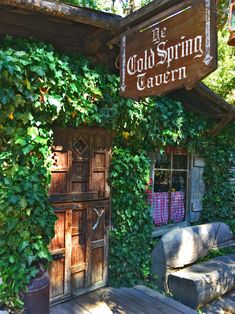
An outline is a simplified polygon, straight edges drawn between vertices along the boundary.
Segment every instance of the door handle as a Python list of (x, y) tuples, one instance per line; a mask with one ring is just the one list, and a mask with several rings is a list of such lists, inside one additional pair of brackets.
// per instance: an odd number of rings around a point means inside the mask
[(64, 258), (65, 256), (65, 254), (59, 254), (61, 253), (52, 255), (52, 257), (53, 261)]
[(100, 210), (99, 210), (95, 208), (93, 208), (93, 212), (94, 210), (97, 215), (97, 220), (95, 224), (93, 225), (92, 230), (94, 231), (98, 226), (101, 218), (104, 213), (104, 209)]

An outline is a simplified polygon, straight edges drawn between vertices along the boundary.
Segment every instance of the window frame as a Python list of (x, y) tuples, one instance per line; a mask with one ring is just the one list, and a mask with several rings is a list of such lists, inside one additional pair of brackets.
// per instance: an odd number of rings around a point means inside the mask
[[(165, 225), (159, 226), (158, 226), (153, 223), (153, 228), (152, 237), (157, 237), (162, 235), (170, 230), (175, 228), (178, 227), (184, 227), (189, 225), (189, 220), (190, 202), (191, 190), (190, 192), (191, 182), (191, 174), (192, 156), (188, 153), (186, 151), (187, 159), (187, 169), (177, 169), (173, 168), (173, 154), (177, 155), (177, 149), (180, 149), (180, 147), (174, 147), (176, 148), (176, 152), (172, 151), (170, 152), (171, 156), (171, 159), (170, 168), (155, 168), (156, 159), (158, 152), (159, 154), (159, 149), (153, 152), (152, 151), (150, 155), (151, 163), (150, 172), (150, 176), (152, 184), (152, 190), (151, 197), (153, 196), (154, 190), (154, 185), (155, 171), (166, 171), (170, 172), (171, 176), (171, 181), (170, 183), (172, 188), (172, 175), (174, 171), (185, 172), (187, 173), (186, 190), (185, 197), (186, 195), (185, 206), (185, 217), (183, 221), (182, 222), (174, 223), (169, 223)], [(153, 209), (152, 206), (152, 201), (151, 203), (151, 218), (152, 216)], [(183, 155), (179, 153), (178, 153), (178, 155)]]

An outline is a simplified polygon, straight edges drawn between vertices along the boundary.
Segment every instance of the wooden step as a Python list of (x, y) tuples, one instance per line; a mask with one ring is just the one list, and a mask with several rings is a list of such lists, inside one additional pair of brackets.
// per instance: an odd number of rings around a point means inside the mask
[(173, 273), (168, 276), (168, 283), (169, 289), (175, 299), (192, 308), (196, 309), (208, 303), (215, 298), (222, 295), (235, 288), (235, 254), (228, 254), (228, 255), (215, 258), (209, 261), (189, 267)]
[(169, 297), (147, 287), (142, 285), (137, 285), (137, 286), (132, 287), (138, 291), (139, 291), (145, 295), (145, 298), (151, 299), (156, 305), (159, 304), (164, 305), (168, 307), (168, 309), (165, 313), (172, 314), (176, 311), (181, 314), (197, 314), (197, 312), (181, 303), (180, 303)]

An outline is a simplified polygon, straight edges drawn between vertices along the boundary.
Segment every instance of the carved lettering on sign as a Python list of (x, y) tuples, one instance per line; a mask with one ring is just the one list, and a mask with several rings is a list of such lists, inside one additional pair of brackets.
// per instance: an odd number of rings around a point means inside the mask
[(215, 16), (214, 12), (215, 4), (215, 0), (190, 0), (185, 4), (181, 4), (174, 6), (167, 16), (159, 15), (149, 21), (150, 24), (145, 23), (125, 33), (122, 38), (121, 43), (121, 79), (120, 94), (126, 97), (135, 98), (156, 95), (160, 95), (183, 86), (190, 89), (196, 82), (216, 68), (217, 64), (216, 55), (216, 43)]

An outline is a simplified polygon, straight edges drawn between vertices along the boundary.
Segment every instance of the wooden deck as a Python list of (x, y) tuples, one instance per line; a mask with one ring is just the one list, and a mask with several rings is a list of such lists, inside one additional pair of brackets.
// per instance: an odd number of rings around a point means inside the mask
[(118, 289), (109, 287), (100, 289), (78, 297), (69, 301), (52, 307), (50, 311), (50, 314), (107, 314), (113, 313), (118, 314), (160, 314), (196, 314), (197, 312), (174, 300), (144, 286), (135, 286), (132, 288), (120, 288)]

